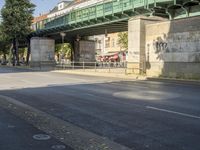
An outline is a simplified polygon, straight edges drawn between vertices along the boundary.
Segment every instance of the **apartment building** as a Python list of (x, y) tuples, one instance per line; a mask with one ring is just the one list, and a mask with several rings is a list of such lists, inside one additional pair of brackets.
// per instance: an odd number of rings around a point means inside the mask
[(32, 30), (35, 30), (33, 31), (44, 28), (45, 23), (47, 22), (47, 18), (48, 14), (42, 14), (39, 16), (35, 17), (32, 21), (32, 25), (31, 26)]

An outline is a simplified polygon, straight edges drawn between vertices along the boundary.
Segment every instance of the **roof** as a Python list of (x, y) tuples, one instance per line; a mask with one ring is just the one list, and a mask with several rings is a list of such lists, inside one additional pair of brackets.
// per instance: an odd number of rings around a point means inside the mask
[(70, 0), (61, 0), (58, 4), (65, 2), (63, 3), (70, 3), (74, 1)]
[(33, 22), (32, 20), (33, 23), (41, 21), (48, 18), (47, 17), (48, 14), (44, 14), (37, 17), (34, 17)]
[[(64, 3), (64, 8), (67, 8), (70, 4), (71, 6), (71, 3), (75, 2), (71, 0), (63, 0), (61, 1), (57, 4)], [(58, 9), (58, 5), (54, 7), (54, 8), (49, 12), (52, 13), (59, 11)]]
[[(73, 1), (69, 0), (65, 1), (67, 0), (63, 0), (58, 3), (59, 4), (63, 2), (65, 3), (64, 9), (68, 7), (69, 7), (85, 2), (90, 0), (75, 0)], [(59, 11), (58, 8), (58, 6), (55, 6), (50, 12), (50, 13), (54, 13), (58, 11)]]

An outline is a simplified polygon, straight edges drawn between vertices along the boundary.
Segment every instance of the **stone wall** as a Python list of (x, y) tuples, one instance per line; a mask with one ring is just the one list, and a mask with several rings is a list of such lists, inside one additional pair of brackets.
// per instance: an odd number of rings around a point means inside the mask
[(147, 75), (152, 76), (176, 77), (179, 78), (200, 78), (200, 17), (191, 17), (193, 18), (182, 19), (171, 21), (166, 21), (159, 23), (157, 23), (146, 25), (146, 65), (146, 71)]
[(31, 39), (31, 59), (30, 66), (33, 67), (54, 67), (55, 65), (54, 55), (55, 51), (55, 40), (47, 38), (35, 37)]

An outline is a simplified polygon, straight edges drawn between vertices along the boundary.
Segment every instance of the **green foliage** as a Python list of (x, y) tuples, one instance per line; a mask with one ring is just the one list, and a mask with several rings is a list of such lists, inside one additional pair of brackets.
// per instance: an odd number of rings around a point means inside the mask
[(120, 32), (118, 35), (119, 40), (118, 38), (118, 44), (120, 45), (121, 49), (123, 49), (127, 50), (128, 48), (128, 32)]
[(7, 40), (6, 39), (5, 34), (3, 34), (2, 29), (2, 25), (0, 25), (0, 55), (4, 55), (4, 58), (8, 53), (9, 55), (9, 44)]
[(3, 32), (4, 32), (8, 39), (13, 40), (14, 38), (17, 39), (24, 39), (31, 31), (30, 27), (32, 22), (33, 17), (32, 16), (34, 9), (35, 6), (28, 0), (5, 0), (5, 4), (1, 11), (3, 20), (2, 25)]
[(19, 48), (19, 53), (20, 57), (26, 57), (27, 53), (27, 48)]
[(68, 43), (65, 43), (61, 44), (57, 44), (55, 47), (55, 52), (57, 56), (58, 54), (61, 59), (66, 58), (70, 58), (71, 56), (71, 51), (72, 49), (70, 44)]

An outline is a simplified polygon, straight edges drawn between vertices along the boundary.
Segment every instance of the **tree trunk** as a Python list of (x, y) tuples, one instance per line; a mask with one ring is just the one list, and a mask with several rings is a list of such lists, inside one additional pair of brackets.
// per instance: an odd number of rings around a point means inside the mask
[(4, 62), (7, 62), (6, 52), (3, 53)]
[(15, 62), (16, 52), (16, 44), (15, 39), (13, 39), (13, 43), (12, 54), (12, 62), (13, 66), (15, 66)]
[(28, 47), (27, 51), (26, 64), (28, 67), (29, 63), (30, 55), (31, 51), (30, 46), (30, 39), (28, 39)]
[(20, 66), (19, 59), (19, 43), (18, 39), (15, 40), (16, 44), (16, 56), (17, 66)]

